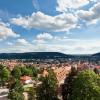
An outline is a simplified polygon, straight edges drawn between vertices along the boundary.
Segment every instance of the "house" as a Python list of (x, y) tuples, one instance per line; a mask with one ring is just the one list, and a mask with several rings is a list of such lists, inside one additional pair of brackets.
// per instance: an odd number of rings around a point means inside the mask
[(65, 78), (66, 78), (66, 75), (68, 75), (71, 69), (71, 67), (63, 66), (58, 68), (56, 67), (57, 68), (53, 68), (53, 70), (56, 76), (58, 83), (61, 84), (63, 83)]
[(20, 82), (23, 84), (31, 84), (32, 82), (32, 78), (28, 76), (21, 76), (20, 78)]
[[(67, 66), (63, 66), (61, 67), (51, 67), (51, 68), (55, 74), (56, 76), (56, 80), (57, 78), (58, 84), (59, 84), (63, 83), (65, 78), (66, 78), (66, 75), (68, 75), (71, 69), (72, 68)], [(49, 73), (48, 73), (47, 69), (44, 69), (42, 75), (44, 77), (48, 76)]]

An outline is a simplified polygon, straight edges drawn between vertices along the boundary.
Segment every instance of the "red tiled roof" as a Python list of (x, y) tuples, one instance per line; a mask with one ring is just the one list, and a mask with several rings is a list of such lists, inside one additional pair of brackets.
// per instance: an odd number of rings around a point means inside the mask
[(22, 76), (21, 75), (20, 80), (24, 81), (29, 80), (31, 80), (31, 77), (27, 76)]
[(95, 68), (100, 69), (100, 66), (95, 66)]

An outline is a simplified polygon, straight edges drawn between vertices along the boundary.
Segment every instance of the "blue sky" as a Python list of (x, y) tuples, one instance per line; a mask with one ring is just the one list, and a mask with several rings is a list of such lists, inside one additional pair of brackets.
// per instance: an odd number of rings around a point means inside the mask
[(98, 52), (100, 52), (100, 0), (1, 0), (0, 3), (0, 51), (1, 53), (8, 52), (36, 52), (36, 51), (40, 52), (45, 51), (45, 52), (49, 51), (54, 52), (60, 52), (68, 54), (90, 54)]

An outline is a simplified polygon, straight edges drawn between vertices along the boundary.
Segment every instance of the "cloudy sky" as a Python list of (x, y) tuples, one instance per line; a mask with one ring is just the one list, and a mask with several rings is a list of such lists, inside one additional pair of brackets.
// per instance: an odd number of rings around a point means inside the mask
[(45, 52), (49, 51), (53, 52), (60, 52), (68, 54), (90, 54), (98, 52), (100, 52), (100, 0), (0, 0), (0, 53), (9, 52), (33, 52), (35, 51), (40, 52), (45, 51)]

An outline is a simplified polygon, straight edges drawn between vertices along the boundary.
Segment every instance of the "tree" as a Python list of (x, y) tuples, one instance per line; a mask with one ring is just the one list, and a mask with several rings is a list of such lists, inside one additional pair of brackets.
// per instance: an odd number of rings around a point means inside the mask
[(39, 71), (38, 70), (38, 69), (32, 66), (28, 66), (24, 67), (21, 67), (21, 71), (22, 75), (27, 75), (32, 77), (35, 78), (37, 77)]
[(72, 89), (73, 91), (72, 85), (77, 75), (77, 68), (74, 66), (72, 66), (71, 69), (71, 71), (68, 76), (67, 75), (64, 83), (62, 86), (62, 94), (63, 100), (69, 100), (69, 99), (72, 94)]
[(21, 70), (22, 75), (32, 76), (32, 70), (30, 68), (22, 67)]
[(21, 75), (22, 75), (21, 70), (19, 67), (15, 67), (11, 73), (14, 78), (19, 79)]
[(31, 67), (32, 72), (33, 76), (33, 77), (37, 77), (39, 70), (37, 68), (33, 67)]
[(28, 100), (36, 100), (36, 94), (35, 87), (31, 88), (30, 89), (28, 92)]
[(20, 80), (16, 80), (11, 86), (9, 90), (8, 98), (11, 100), (24, 100), (23, 91), (24, 91), (20, 82), (18, 81)]
[(9, 98), (11, 100), (24, 100), (24, 98), (23, 94), (17, 91), (13, 90), (12, 89), (9, 93), (8, 99)]
[(0, 72), (4, 67), (5, 69), (5, 66), (1, 64), (0, 65)]
[(39, 87), (38, 85), (36, 93), (37, 95), (37, 100), (58, 100), (57, 95), (57, 81), (54, 73), (52, 72), (54, 71), (49, 70), (49, 72), (48, 76), (44, 77), (41, 78), (42, 83)]
[(100, 69), (96, 68), (94, 68), (94, 72), (99, 75), (100, 73)]
[(71, 95), (70, 100), (100, 100), (100, 76), (94, 73), (94, 72), (90, 70), (87, 70), (80, 72), (77, 77), (74, 81), (73, 83), (73, 87), (72, 96)]
[(10, 71), (5, 67), (3, 67), (0, 71), (0, 75), (1, 85), (4, 85), (6, 83), (4, 82), (8, 82), (7, 81), (10, 77)]
[(23, 91), (22, 85), (18, 79), (16, 79), (11, 85), (9, 89), (12, 90), (13, 89), (20, 92), (24, 92)]

